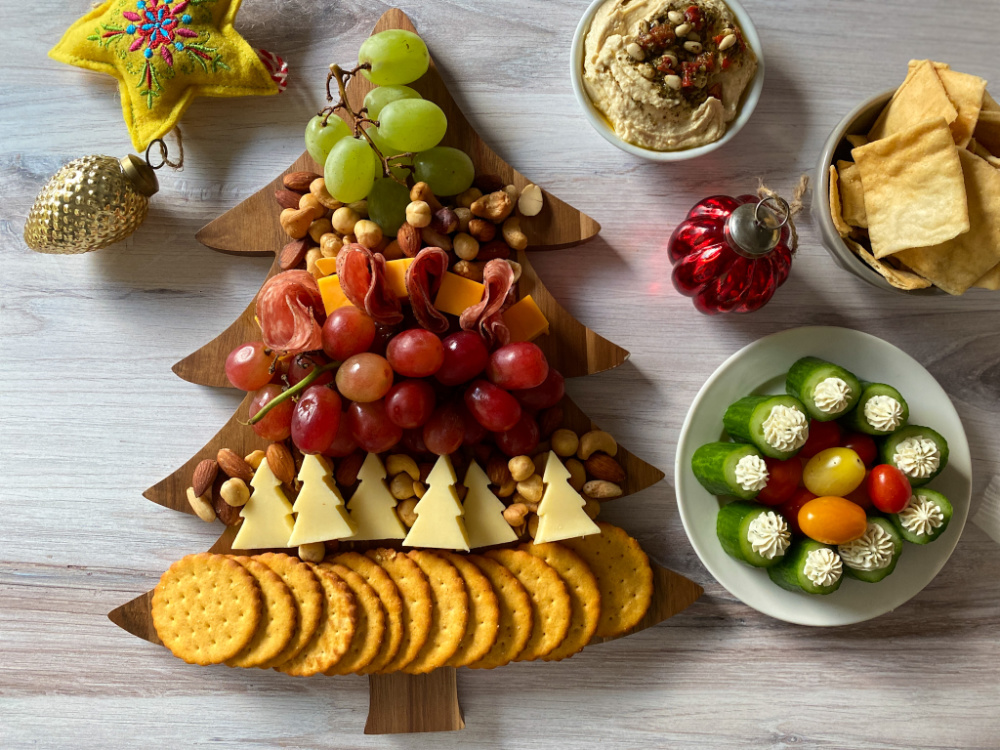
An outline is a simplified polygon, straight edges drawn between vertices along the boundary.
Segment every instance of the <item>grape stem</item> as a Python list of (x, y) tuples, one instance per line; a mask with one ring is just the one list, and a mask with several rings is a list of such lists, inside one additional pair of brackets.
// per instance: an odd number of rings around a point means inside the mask
[(318, 378), (322, 374), (340, 367), (341, 362), (332, 362), (322, 366), (316, 367), (312, 370), (296, 384), (276, 396), (261, 407), (261, 409), (248, 420), (247, 425), (252, 425), (260, 421), (273, 407), (286, 400), (291, 398), (304, 390)]
[(330, 104), (318, 113), (324, 116), (323, 123), (325, 127), (330, 116), (340, 109), (344, 110), (350, 119), (348, 123), (351, 127), (355, 137), (364, 136), (381, 163), (384, 177), (388, 177), (407, 188), (406, 181), (400, 178), (392, 171), (392, 167), (407, 169), (412, 173), (415, 169), (413, 165), (400, 163), (399, 160), (415, 156), (414, 151), (386, 157), (362, 125), (368, 124), (378, 128), (379, 122), (368, 117), (367, 109), (363, 107), (357, 113), (349, 103), (346, 87), (348, 82), (362, 70), (370, 70), (371, 66), (368, 62), (346, 71), (336, 64), (331, 64), (326, 81), (326, 98), (329, 103), (334, 101), (331, 86), (332, 81), (336, 80), (340, 99), (334, 104)]

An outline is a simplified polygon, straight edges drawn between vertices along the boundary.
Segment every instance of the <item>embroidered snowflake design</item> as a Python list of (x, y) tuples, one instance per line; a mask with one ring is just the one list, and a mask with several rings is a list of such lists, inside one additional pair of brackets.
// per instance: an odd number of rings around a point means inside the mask
[[(185, 50), (185, 45), (181, 38), (194, 39), (198, 37), (198, 33), (180, 25), (190, 23), (192, 19), (190, 14), (182, 13), (189, 4), (189, 0), (183, 0), (171, 7), (168, 2), (161, 3), (157, 0), (138, 0), (136, 7), (139, 12), (123, 11), (122, 16), (131, 23), (124, 30), (127, 35), (138, 35), (129, 47), (130, 52), (137, 51), (145, 45), (144, 56), (148, 59), (152, 57), (156, 49), (160, 49), (160, 55), (169, 65), (173, 66), (173, 57), (171, 47), (178, 51)], [(206, 58), (211, 58), (206, 53), (200, 53)]]

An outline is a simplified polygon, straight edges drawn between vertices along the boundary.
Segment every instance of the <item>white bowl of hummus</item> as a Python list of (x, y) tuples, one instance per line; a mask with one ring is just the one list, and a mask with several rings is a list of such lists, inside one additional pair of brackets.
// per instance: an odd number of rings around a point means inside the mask
[(678, 161), (698, 157), (722, 146), (737, 134), (753, 113), (763, 87), (764, 69), (759, 37), (747, 12), (734, 0), (595, 0), (578, 24), (571, 53), (571, 73), (575, 94), (589, 121), (601, 136), (622, 150), (643, 158), (661, 161)]

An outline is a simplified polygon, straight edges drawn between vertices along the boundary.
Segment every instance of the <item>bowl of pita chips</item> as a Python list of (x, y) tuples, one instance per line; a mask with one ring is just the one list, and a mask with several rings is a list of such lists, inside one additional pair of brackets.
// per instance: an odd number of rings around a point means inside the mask
[(1000, 290), (1000, 106), (987, 91), (985, 79), (953, 70), (946, 64), (925, 60), (912, 60), (903, 84), (861, 104), (836, 127), (824, 147), (816, 176), (817, 198), (813, 204), (827, 249), (841, 266), (876, 287), (918, 295), (961, 295), (970, 290)]

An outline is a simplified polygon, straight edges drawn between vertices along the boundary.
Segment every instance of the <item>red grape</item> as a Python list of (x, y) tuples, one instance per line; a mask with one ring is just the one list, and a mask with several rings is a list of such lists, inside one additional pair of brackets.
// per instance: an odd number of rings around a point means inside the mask
[(364, 352), (350, 357), (337, 369), (336, 382), (337, 388), (345, 399), (358, 402), (372, 402), (384, 397), (393, 384), (393, 371), (387, 360), (376, 354)]
[(864, 464), (869, 467), (875, 463), (878, 453), (876, 444), (872, 437), (861, 433), (850, 433), (842, 438), (841, 445), (854, 451), (861, 459)]
[(526, 408), (534, 410), (540, 410), (550, 408), (560, 402), (565, 394), (565, 379), (557, 370), (550, 368), (546, 379), (539, 385), (533, 388), (512, 391), (512, 395)]
[(401, 443), (411, 455), (417, 455), (428, 454), (429, 452), (423, 439), (421, 427), (415, 429), (405, 430), (402, 438)]
[(491, 433), (476, 420), (465, 405), (462, 402), (461, 407), (463, 419), (465, 426), (465, 433), (463, 439), (463, 445), (468, 446), (475, 446), (481, 444)]
[[(271, 409), (257, 422), (252, 425), (253, 429), (257, 435), (267, 440), (274, 442), (285, 440), (291, 434), (291, 422), (295, 404), (289, 397)], [(269, 384), (259, 389), (254, 395), (249, 407), (249, 417), (254, 417), (261, 408), (283, 391), (279, 385)]]
[(328, 449), (337, 435), (341, 419), (341, 400), (336, 391), (325, 385), (312, 385), (305, 390), (296, 404), (291, 423), (291, 437), (296, 447), (303, 453), (311, 454), (322, 453)]
[(341, 413), (336, 435), (333, 440), (323, 452), (323, 455), (336, 458), (346, 457), (357, 450), (358, 446), (352, 435), (349, 422), (346, 413)]
[(453, 453), (461, 447), (465, 433), (465, 424), (463, 416), (458, 404), (451, 403), (438, 408), (424, 426), (422, 436), (427, 449), (431, 452), (438, 455), (445, 455)]
[(529, 455), (534, 452), (538, 445), (540, 437), (540, 432), (537, 422), (530, 414), (524, 413), (514, 427), (504, 432), (495, 434), (496, 443), (502, 452), (511, 457), (523, 455)]
[(385, 397), (387, 414), (394, 423), (405, 429), (410, 429), (423, 426), (434, 411), (436, 400), (434, 389), (428, 382), (421, 380), (404, 380), (394, 385)]
[(435, 375), (436, 379), (444, 385), (453, 386), (468, 382), (477, 376), (485, 369), (489, 359), (489, 351), (479, 334), (469, 331), (459, 331), (448, 336), (442, 341), (444, 353), (442, 365)]
[(226, 359), (225, 370), (228, 379), (233, 386), (243, 391), (254, 391), (259, 389), (270, 382), (273, 376), (271, 370), (276, 354), (268, 351), (262, 342), (247, 342), (233, 349)]
[[(287, 374), (289, 385), (294, 385), (298, 383), (316, 367), (329, 364), (329, 358), (324, 354), (318, 352), (314, 353), (305, 353), (294, 356), (289, 362)], [(333, 382), (335, 374), (331, 371), (327, 371), (318, 376), (312, 385), (323, 385)]]
[(398, 333), (388, 344), (386, 356), (393, 369), (398, 373), (407, 377), (425, 377), (435, 374), (443, 363), (444, 351), (441, 340), (432, 332), (418, 327)]
[(485, 380), (479, 379), (471, 384), (465, 393), (464, 399), (467, 407), (473, 416), (483, 427), (492, 432), (503, 432), (510, 429), (516, 425), (521, 415), (521, 408), (516, 399), (504, 390)]
[(375, 328), (375, 336), (372, 344), (368, 349), (369, 352), (378, 354), (385, 357), (387, 347), (389, 342), (396, 334), (399, 328), (397, 325), (388, 325), (380, 323), (376, 323)]
[(402, 437), (403, 429), (391, 421), (387, 415), (384, 401), (380, 399), (374, 401), (362, 403), (355, 402), (348, 407), (347, 418), (353, 438), (363, 450), (373, 453), (380, 453), (391, 449)]
[(324, 352), (335, 361), (342, 361), (356, 354), (367, 351), (372, 344), (376, 331), (374, 321), (363, 311), (352, 305), (346, 305), (333, 311), (327, 318), (322, 330), (322, 344)]
[(534, 389), (545, 381), (549, 371), (549, 367), (544, 354), (538, 346), (530, 342), (517, 342), (501, 347), (492, 353), (487, 368), (487, 377), (493, 384), (508, 390)]

